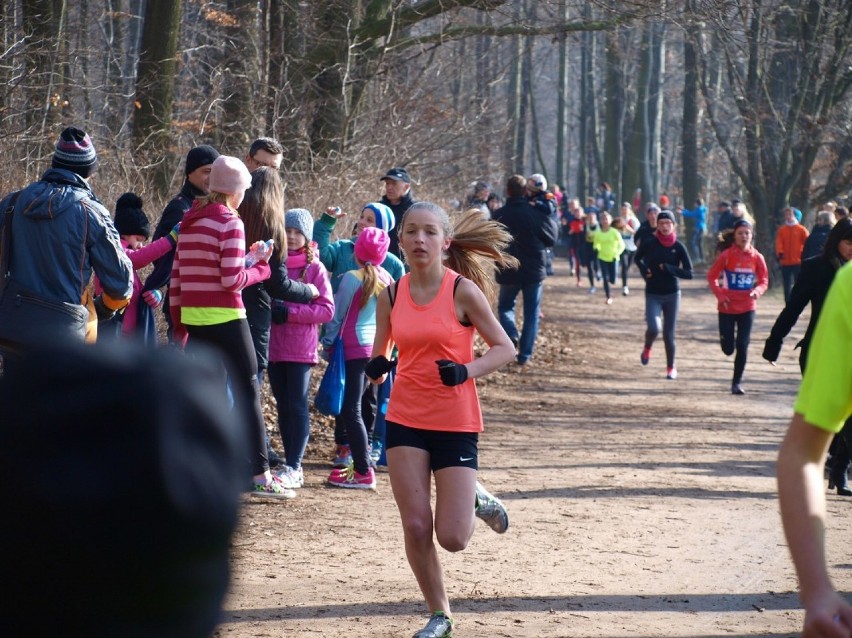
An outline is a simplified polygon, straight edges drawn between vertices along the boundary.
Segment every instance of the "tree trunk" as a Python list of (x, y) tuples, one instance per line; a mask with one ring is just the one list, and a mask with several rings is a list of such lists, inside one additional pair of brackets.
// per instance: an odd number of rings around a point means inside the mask
[[(181, 1), (159, 2), (149, 0), (146, 5), (137, 75), (135, 104), (137, 109), (134, 118), (133, 141), (137, 149), (144, 147), (151, 153), (151, 159), (161, 157), (169, 147), (176, 71), (176, 51), (181, 12)], [(155, 181), (159, 189), (165, 192), (169, 181), (168, 162), (162, 162), (155, 174)]]
[[(559, 60), (557, 84), (556, 142), (555, 171), (555, 182), (561, 186), (563, 190), (567, 190), (565, 181), (566, 171), (566, 131), (568, 88), (568, 34), (563, 32), (558, 35), (558, 56)], [(558, 8), (558, 18), (563, 21), (568, 19), (567, 0), (560, 0)]]
[(259, 122), (255, 120), (254, 112), (266, 112), (257, 110), (255, 101), (257, 94), (253, 87), (259, 86), (259, 52), (256, 45), (259, 21), (258, 6), (256, 0), (228, 0), (228, 8), (233, 19), (226, 22), (223, 26), (225, 55), (223, 69), (223, 120), (220, 127), (220, 143), (223, 149), (248, 149), (249, 142), (259, 133)]
[[(618, 29), (614, 29), (606, 33), (606, 78), (605, 93), (606, 97), (603, 158), (601, 178), (611, 185), (613, 189), (618, 189), (621, 183), (622, 167), (623, 128), (625, 92), (624, 87), (625, 80), (622, 68), (623, 64), (620, 43), (620, 34)], [(619, 195), (621, 201), (629, 200), (628, 193), (621, 191)]]
[(650, 61), (652, 70), (649, 80), (648, 121), (648, 137), (649, 143), (646, 148), (647, 152), (643, 182), (648, 186), (650, 192), (656, 197), (661, 193), (661, 174), (662, 158), (661, 154), (662, 118), (662, 79), (665, 69), (665, 36), (666, 26), (662, 23), (650, 23), (651, 41)]
[(622, 193), (633, 193), (636, 188), (641, 189), (643, 202), (653, 201), (654, 195), (646, 178), (648, 172), (645, 165), (648, 160), (648, 148), (650, 144), (650, 119), (649, 108), (651, 77), (653, 72), (651, 26), (646, 24), (643, 28), (642, 43), (640, 50), (640, 64), (637, 82), (636, 105), (629, 138), (627, 144), (624, 175), (622, 186)]
[[(591, 109), (594, 98), (594, 85), (592, 80), (593, 68), (593, 41), (591, 32), (583, 32), (581, 36), (580, 85), (580, 113), (578, 129), (578, 142), (576, 155), (578, 160), (576, 193), (581, 206), (585, 206), (589, 179), (588, 167), (590, 154), (589, 149), (589, 139), (594, 129), (590, 130), (591, 122)], [(587, 2), (583, 9), (583, 15), (585, 19), (591, 19), (591, 9)]]
[[(523, 153), (523, 139), (521, 122), (523, 45), (521, 35), (513, 35), (508, 38), (507, 46), (510, 69), (506, 89), (507, 117), (509, 124), (509, 133), (506, 138), (506, 146), (505, 155), (506, 159), (505, 174), (516, 174), (522, 171)], [(515, 2), (513, 18), (517, 23), (521, 18), (521, 2)], [(517, 154), (521, 150), (520, 156)]]
[[(493, 79), (493, 62), (494, 54), (492, 38), (487, 36), (477, 36), (475, 40), (476, 60), (476, 73), (474, 81), (475, 102), (477, 106), (476, 119), (476, 146), (472, 153), (476, 174), (484, 178), (490, 179), (490, 174), (493, 169), (491, 161), (491, 141), (494, 135), (493, 121), (490, 116), (491, 94), (490, 86)], [(484, 13), (477, 13), (477, 22), (484, 25), (487, 17)]]
[(315, 70), (312, 86), (315, 108), (309, 131), (312, 154), (322, 157), (341, 152), (347, 139), (347, 127), (352, 105), (347, 98), (344, 77), (351, 64), (348, 34), (360, 23), (360, 4), (355, 0), (341, 2), (328, 2), (319, 9), (318, 22), (318, 32), (323, 35), (324, 45), (315, 48), (310, 62)]
[[(701, 191), (701, 183), (698, 162), (698, 136), (699, 118), (697, 61), (695, 49), (689, 37), (685, 35), (683, 41), (683, 57), (684, 75), (681, 160), (682, 170), (683, 207), (691, 209), (695, 208), (695, 202)], [(687, 233), (690, 237), (693, 232), (695, 225), (695, 220), (688, 217), (685, 221)], [(688, 22), (686, 28), (691, 28)]]
[(588, 105), (589, 128), (588, 133), (588, 165), (594, 169), (589, 171), (590, 177), (594, 174), (594, 180), (590, 180), (589, 186), (592, 192), (596, 192), (596, 185), (600, 183), (603, 170), (603, 161), (601, 145), (600, 116), (601, 87), (597, 81), (599, 69), (598, 61), (600, 57), (598, 53), (600, 39), (596, 32), (590, 32), (591, 54), (590, 61)]

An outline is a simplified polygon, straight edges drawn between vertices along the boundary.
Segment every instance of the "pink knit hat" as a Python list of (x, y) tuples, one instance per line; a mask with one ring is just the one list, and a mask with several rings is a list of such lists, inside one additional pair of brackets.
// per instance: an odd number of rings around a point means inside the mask
[(368, 265), (380, 266), (384, 261), (387, 255), (390, 241), (388, 233), (383, 230), (376, 227), (368, 227), (361, 231), (356, 240), (354, 249), (355, 257), (363, 264)]
[(251, 175), (242, 161), (236, 157), (221, 155), (212, 163), (209, 181), (210, 191), (225, 194), (241, 194), (251, 186)]

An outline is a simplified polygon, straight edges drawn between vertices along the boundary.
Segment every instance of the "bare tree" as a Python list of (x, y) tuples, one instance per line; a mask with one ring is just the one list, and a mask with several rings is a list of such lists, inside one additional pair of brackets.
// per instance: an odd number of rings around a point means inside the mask
[[(694, 30), (694, 43), (699, 54), (700, 86), (716, 138), (727, 156), (732, 170), (741, 180), (757, 223), (758, 245), (770, 247), (780, 218), (780, 212), (795, 191), (799, 200), (794, 203), (801, 208), (807, 208), (812, 170), (818, 158), (824, 155), (826, 179), (844, 173), (850, 159), (847, 143), (849, 132), (837, 120), (852, 82), (852, 69), (848, 29), (852, 21), (852, 4), (843, 0), (814, 0), (797, 3), (797, 7), (763, 0), (736, 0), (727, 14), (716, 11), (701, 14), (706, 28)], [(718, 55), (724, 62), (723, 82), (717, 85), (712, 83), (711, 60)], [(727, 38), (704, 38), (705, 33), (721, 30), (724, 26)]]

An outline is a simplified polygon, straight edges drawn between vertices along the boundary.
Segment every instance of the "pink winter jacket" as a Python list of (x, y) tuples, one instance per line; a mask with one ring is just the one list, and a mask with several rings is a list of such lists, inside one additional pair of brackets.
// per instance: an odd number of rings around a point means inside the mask
[(272, 324), (270, 336), (269, 355), (269, 362), (294, 362), (316, 364), (318, 360), (318, 326), (327, 322), (333, 317), (334, 311), (333, 293), (326, 268), (316, 255), (313, 262), (307, 265), (302, 279), (302, 267), (292, 268), (288, 266), (288, 275), (291, 279), (312, 284), (319, 290), (319, 296), (307, 304), (286, 302), (288, 310), (288, 320), (282, 324)]
[[(122, 321), (122, 334), (126, 336), (135, 333), (137, 322), (137, 308), (139, 303), (146, 303), (142, 298), (143, 283), (139, 276), (137, 271), (167, 253), (175, 246), (168, 234), (137, 250), (130, 249), (127, 241), (121, 238), (121, 245), (124, 249), (133, 266), (133, 292), (129, 303), (124, 311)], [(101, 294), (102, 290), (99, 280), (95, 276), (95, 295)]]

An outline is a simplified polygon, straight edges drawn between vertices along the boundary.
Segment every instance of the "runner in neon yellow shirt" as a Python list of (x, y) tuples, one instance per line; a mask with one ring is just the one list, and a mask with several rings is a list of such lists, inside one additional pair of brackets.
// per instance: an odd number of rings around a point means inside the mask
[(841, 430), (844, 422), (852, 413), (852, 266), (847, 263), (836, 275), (819, 319), (809, 353), (803, 381), (795, 405), (795, 412), (780, 450), (777, 469), (782, 521), (800, 585), (800, 596), (806, 612), (802, 636), (806, 638), (823, 636), (852, 637), (852, 607), (835, 591), (827, 572), (824, 548), (826, 510), (823, 486), (823, 464), (833, 434)]
[(610, 286), (616, 283), (616, 265), (621, 254), (625, 249), (625, 244), (620, 232), (611, 225), (612, 221), (611, 215), (605, 212), (600, 215), (600, 229), (593, 234), (592, 243), (600, 264), (606, 299), (606, 304), (612, 304), (612, 299)]

